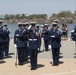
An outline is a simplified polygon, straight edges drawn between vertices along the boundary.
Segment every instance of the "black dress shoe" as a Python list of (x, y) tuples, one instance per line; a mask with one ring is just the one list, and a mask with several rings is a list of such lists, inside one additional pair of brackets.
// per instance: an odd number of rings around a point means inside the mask
[(0, 60), (3, 60), (3, 58), (0, 58)]
[(23, 64), (23, 62), (20, 62), (19, 65), (22, 66)]
[(55, 66), (56, 65), (54, 61), (52, 64), (52, 66)]
[(48, 52), (50, 50), (47, 49), (44, 51)]
[(31, 70), (36, 70), (36, 68), (31, 68)]
[(8, 57), (8, 54), (5, 54), (6, 57)]
[(37, 52), (40, 53), (40, 50)]
[(28, 61), (28, 59), (24, 59), (24, 61)]
[(33, 69), (36, 70), (36, 67)]
[(55, 63), (57, 67), (59, 64), (58, 62)]

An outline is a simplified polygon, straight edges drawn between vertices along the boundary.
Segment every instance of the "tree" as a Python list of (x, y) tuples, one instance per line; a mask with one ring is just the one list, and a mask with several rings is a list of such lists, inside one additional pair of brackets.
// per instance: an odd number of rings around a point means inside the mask
[(73, 14), (69, 11), (60, 11), (62, 12), (58, 13), (57, 17), (59, 18), (60, 17), (73, 17)]
[(4, 19), (9, 21), (10, 18), (8, 14), (6, 14), (5, 16), (4, 14)]
[(10, 19), (13, 19), (15, 17), (12, 13), (10, 16), (9, 14)]
[(34, 15), (30, 15), (26, 18), (31, 19), (35, 18), (38, 19), (42, 18), (43, 19), (47, 19), (47, 14), (32, 14)]
[(57, 17), (57, 14), (53, 13), (51, 17)]
[(74, 13), (76, 17), (76, 9), (74, 12)]
[(26, 18), (26, 14), (22, 14), (20, 17), (20, 19), (22, 19)]
[(20, 14), (16, 14), (15, 17), (16, 19), (20, 19)]

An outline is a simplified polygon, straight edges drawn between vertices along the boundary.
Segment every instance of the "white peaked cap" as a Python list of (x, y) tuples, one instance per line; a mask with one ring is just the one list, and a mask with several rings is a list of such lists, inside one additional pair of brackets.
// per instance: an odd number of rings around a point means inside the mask
[(18, 22), (18, 26), (20, 24), (22, 24), (22, 22)]
[(44, 24), (46, 26), (49, 24)]
[(58, 22), (60, 21), (56, 19), (55, 21), (54, 19), (54, 22)]
[(54, 24), (57, 25), (57, 24), (58, 23), (54, 22), (51, 24), (54, 25)]
[(30, 24), (36, 24), (36, 22), (30, 22)]

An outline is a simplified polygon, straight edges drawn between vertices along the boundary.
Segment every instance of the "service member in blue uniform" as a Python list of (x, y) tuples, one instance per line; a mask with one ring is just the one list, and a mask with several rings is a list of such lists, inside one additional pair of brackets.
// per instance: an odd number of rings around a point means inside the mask
[(48, 45), (49, 41), (48, 43), (49, 36), (49, 32), (47, 24), (44, 25), (44, 30), (42, 31), (44, 40), (45, 47), (45, 51), (48, 51)]
[(25, 44), (24, 57), (24, 61), (27, 61), (28, 60), (28, 56), (29, 50), (27, 45), (28, 37), (28, 31), (27, 27), (29, 24), (29, 22), (25, 22), (27, 23), (23, 23), (23, 30), (22, 35), (24, 38)]
[(61, 37), (62, 33), (61, 32), (58, 28), (57, 23), (56, 24), (54, 21), (53, 26), (51, 29), (49, 33), (50, 33), (51, 43), (52, 52), (53, 62), (53, 66), (56, 65), (60, 64), (59, 63), (59, 50), (61, 46)]
[(40, 26), (38, 25), (36, 25), (36, 28), (39, 33), (38, 40), (38, 52), (40, 52), (41, 42), (41, 35), (39, 34), (41, 34), (40, 30)]
[(30, 55), (31, 66), (31, 70), (36, 70), (37, 66), (37, 61), (38, 49), (38, 39), (39, 33), (36, 29), (35, 27), (36, 23), (32, 22), (31, 24), (31, 28), (29, 30), (29, 43)]
[(14, 46), (17, 48), (18, 56), (19, 65), (23, 65), (24, 60), (24, 56), (25, 44), (24, 38), (21, 36), (19, 35), (21, 35), (23, 31), (22, 27), (22, 23), (20, 21), (18, 24), (19, 29), (16, 30), (14, 36)]
[(73, 32), (73, 40), (75, 44), (75, 51), (76, 49), (76, 25)]
[(76, 45), (76, 26), (75, 26), (73, 34), (73, 42), (74, 40)]
[(4, 59), (3, 58), (3, 52), (4, 54), (3, 45), (4, 47), (3, 42), (4, 42), (3, 39), (3, 31), (2, 20), (0, 20), (0, 60)]
[(8, 56), (9, 50), (9, 44), (10, 38), (9, 37), (10, 31), (7, 26), (7, 24), (4, 24), (3, 28), (4, 34), (3, 33), (4, 37), (4, 50), (5, 56)]

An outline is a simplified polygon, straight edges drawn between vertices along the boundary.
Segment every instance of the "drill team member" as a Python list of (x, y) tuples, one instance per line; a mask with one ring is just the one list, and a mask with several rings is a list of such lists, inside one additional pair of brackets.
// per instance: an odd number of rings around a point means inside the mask
[(4, 35), (4, 50), (5, 56), (8, 56), (9, 50), (9, 44), (10, 38), (9, 37), (10, 31), (7, 26), (7, 24), (4, 24), (3, 29), (4, 32), (6, 32), (2, 35)]
[(38, 48), (38, 40), (39, 32), (36, 30), (35, 25), (37, 23), (32, 22), (31, 24), (31, 28), (29, 30), (29, 43), (30, 55), (31, 66), (31, 70), (36, 70), (37, 66), (37, 60)]
[(39, 25), (36, 25), (36, 29), (37, 29), (39, 33), (38, 42), (38, 52), (40, 52), (41, 42), (41, 35), (39, 34), (41, 34)]
[(22, 27), (22, 23), (20, 21), (18, 24), (19, 29), (16, 30), (14, 36), (14, 44), (17, 49), (18, 55), (18, 57), (19, 65), (23, 65), (24, 60), (24, 56), (25, 44), (24, 38), (21, 36), (19, 35), (21, 35), (23, 31)]
[(48, 45), (49, 41), (48, 43), (49, 36), (49, 32), (47, 24), (45, 24), (44, 27), (44, 29), (42, 33), (43, 33), (44, 42), (45, 46), (45, 51), (48, 51)]
[(4, 51), (3, 47), (4, 45), (3, 34), (4, 32), (3, 31), (2, 20), (0, 20), (0, 60), (3, 60), (3, 55)]
[(27, 43), (28, 39), (28, 31), (27, 26), (30, 24), (27, 22), (25, 23), (23, 23), (23, 30), (22, 34), (24, 38), (25, 44), (24, 57), (24, 61), (27, 61), (28, 60), (28, 56), (29, 50), (27, 45), (28, 41)]
[(49, 34), (50, 32), (51, 44), (52, 52), (53, 62), (53, 66), (60, 64), (59, 63), (59, 50), (61, 46), (61, 35), (62, 35), (60, 30), (58, 30), (57, 23), (55, 23), (54, 21), (53, 26), (50, 31)]

